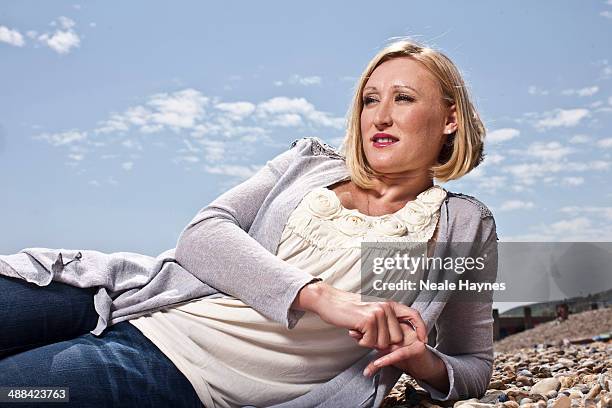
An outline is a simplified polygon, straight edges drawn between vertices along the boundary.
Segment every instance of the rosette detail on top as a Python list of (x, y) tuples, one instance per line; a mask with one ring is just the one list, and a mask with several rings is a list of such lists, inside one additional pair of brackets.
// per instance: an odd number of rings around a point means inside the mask
[(338, 248), (359, 247), (362, 241), (392, 241), (423, 242), (429, 240), (433, 234), (439, 218), (440, 207), (447, 194), (445, 190), (439, 186), (435, 185), (419, 194), (415, 200), (410, 201), (401, 209), (394, 213), (380, 216), (372, 216), (364, 214), (355, 209), (348, 209), (342, 206), (341, 202), (335, 192), (325, 187), (316, 188), (307, 194), (289, 218), (287, 227), (317, 246), (333, 249)]

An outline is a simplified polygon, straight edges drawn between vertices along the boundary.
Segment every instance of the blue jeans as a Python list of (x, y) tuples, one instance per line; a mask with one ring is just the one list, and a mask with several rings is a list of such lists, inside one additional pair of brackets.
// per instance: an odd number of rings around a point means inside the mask
[[(99, 338), (88, 332), (96, 326), (98, 316), (93, 306), (93, 290), (74, 287), (55, 282), (43, 287), (21, 280), (0, 276), (0, 387), (69, 387), (69, 403), (60, 403), (60, 406), (89, 407), (203, 407), (201, 402), (190, 382), (158, 348), (135, 327), (126, 321), (111, 326)], [(49, 402), (36, 404), (18, 403), (20, 407), (49, 407)]]

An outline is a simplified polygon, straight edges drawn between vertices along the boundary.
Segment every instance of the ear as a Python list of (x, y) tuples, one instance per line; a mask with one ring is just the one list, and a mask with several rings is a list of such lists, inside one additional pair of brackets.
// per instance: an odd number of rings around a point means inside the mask
[(457, 118), (456, 106), (457, 105), (453, 104), (448, 109), (445, 126), (444, 127), (444, 131), (443, 131), (445, 135), (451, 134), (456, 131), (458, 127)]

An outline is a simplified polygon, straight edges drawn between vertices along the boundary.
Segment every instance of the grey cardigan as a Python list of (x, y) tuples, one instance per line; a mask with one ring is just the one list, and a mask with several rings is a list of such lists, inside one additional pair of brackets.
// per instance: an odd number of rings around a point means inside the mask
[[(0, 256), (0, 274), (24, 279), (40, 286), (49, 284), (53, 280), (80, 287), (99, 287), (93, 301), (99, 317), (98, 325), (90, 332), (99, 336), (108, 326), (170, 306), (188, 302), (196, 298), (230, 295), (240, 299), (265, 316), (291, 329), (305, 313), (290, 308), (300, 289), (313, 279), (311, 275), (275, 256), (285, 223), (306, 192), (316, 187), (327, 186), (349, 178), (343, 155), (316, 138), (302, 138), (293, 142), (290, 148), (271, 160), (251, 178), (226, 192), (198, 212), (180, 235), (176, 248), (165, 251), (155, 258), (139, 254), (124, 252), (106, 254), (98, 251), (37, 248), (27, 248), (16, 254)], [(449, 376), (450, 390), (443, 393), (418, 380), (434, 399), (445, 400), (475, 397), (483, 395), (491, 378), (493, 362), (492, 301), (449, 303), (450, 292), (422, 293), (410, 306), (419, 311), (429, 330), (437, 328), (436, 347), (427, 347), (444, 361)], [(386, 367), (370, 378), (364, 377), (361, 372), (377, 353), (373, 350), (340, 374), (296, 399), (276, 405), (275, 408), (310, 407), (378, 407), (402, 374), (396, 367)], [(470, 242), (470, 255), (490, 253), (486, 266), (490, 279), (494, 280), (497, 272), (497, 237), (492, 213), (474, 197), (449, 192), (441, 208), (436, 254), (443, 256), (450, 242)]]

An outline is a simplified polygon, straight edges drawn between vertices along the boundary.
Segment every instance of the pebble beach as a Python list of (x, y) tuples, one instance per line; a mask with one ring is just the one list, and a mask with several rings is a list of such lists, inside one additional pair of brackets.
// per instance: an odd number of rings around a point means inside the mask
[(567, 408), (590, 407), (597, 408), (612, 407), (612, 344), (609, 340), (609, 334), (612, 330), (612, 307), (570, 315), (567, 321), (559, 322), (553, 321), (541, 324), (532, 329), (509, 336), (495, 343), (494, 372), (487, 391), (483, 397), (456, 401), (434, 401), (408, 376), (404, 374), (382, 404), (383, 408), (418, 407), (432, 408), (441, 407), (482, 408), (493, 407), (522, 408)]

